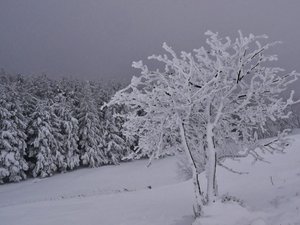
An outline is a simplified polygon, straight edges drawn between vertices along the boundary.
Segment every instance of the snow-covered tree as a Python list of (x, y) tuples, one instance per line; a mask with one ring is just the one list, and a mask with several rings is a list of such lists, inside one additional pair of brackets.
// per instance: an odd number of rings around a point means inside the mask
[(104, 138), (105, 144), (104, 148), (106, 149), (107, 155), (111, 164), (118, 164), (123, 158), (123, 157), (127, 156), (130, 151), (130, 143), (122, 133), (121, 128), (124, 123), (124, 122), (123, 118), (119, 117), (115, 117), (114, 115), (119, 114), (124, 114), (126, 111), (124, 107), (125, 106), (114, 106), (106, 108), (105, 108), (101, 110), (103, 113), (102, 121), (102, 125), (104, 129)]
[(47, 101), (39, 101), (36, 107), (35, 112), (31, 115), (29, 123), (27, 130), (28, 138), (28, 147), (27, 151), (28, 151), (27, 157), (34, 177), (40, 176), (41, 177), (51, 176), (57, 169), (57, 160), (59, 156), (59, 144), (57, 138), (57, 126), (54, 126), (54, 120), (57, 124), (57, 119), (51, 107), (51, 103)]
[[(151, 71), (141, 61), (132, 63), (134, 67), (141, 69), (141, 76), (132, 78), (131, 84), (117, 93), (108, 105), (119, 104), (124, 104), (131, 108), (126, 118), (127, 120), (124, 125), (124, 135), (139, 135), (139, 154), (150, 153), (155, 158), (159, 157), (160, 153), (163, 149), (164, 135), (179, 134), (181, 146), (185, 153), (192, 169), (194, 189), (196, 198), (194, 209), (196, 215), (200, 215), (202, 205), (212, 203), (217, 196), (216, 169), (218, 165), (225, 167), (222, 162), (227, 158), (237, 158), (249, 156), (253, 156), (255, 160), (263, 160), (261, 153), (268, 151), (281, 151), (285, 148), (284, 132), (271, 142), (262, 144), (258, 139), (257, 133), (258, 129), (264, 130), (267, 119), (275, 120), (288, 117), (290, 113), (286, 109), (291, 105), (296, 103), (293, 99), (293, 90), (287, 100), (281, 97), (282, 92), (286, 90), (288, 85), (296, 80), (298, 76), (297, 72), (285, 73), (283, 69), (276, 67), (272, 67), (272, 61), (277, 60), (277, 55), (267, 55), (266, 51), (275, 43), (260, 45), (260, 39), (266, 39), (266, 35), (256, 36), (251, 34), (245, 37), (240, 31), (238, 38), (233, 41), (228, 37), (224, 39), (219, 37), (217, 33), (207, 31), (208, 38), (207, 42), (209, 49), (203, 47), (194, 50), (194, 54), (183, 52), (178, 56), (172, 48), (164, 44), (163, 48), (170, 54), (148, 57), (163, 63), (165, 67), (164, 71), (157, 70)], [(207, 185), (206, 190), (202, 190), (199, 183), (199, 172), (206, 171)]]
[(39, 76), (30, 76), (27, 82), (28, 82), (27, 86), (28, 88), (28, 92), (35, 97), (40, 99), (47, 100), (52, 100), (56, 94), (57, 92), (57, 83), (56, 81), (51, 79), (46, 75), (41, 75)]
[(128, 108), (124, 105), (114, 105), (106, 108), (104, 103), (109, 101), (109, 100), (117, 91), (121, 89), (122, 85), (119, 83), (111, 82), (104, 87), (102, 86), (96, 86), (95, 93), (97, 93), (98, 111), (102, 126), (104, 129), (104, 136), (105, 144), (104, 148), (106, 149), (107, 155), (109, 159), (109, 163), (116, 164), (125, 159), (126, 159), (132, 148), (134, 148), (136, 140), (134, 137), (128, 138), (125, 137), (122, 132), (122, 127), (125, 121), (125, 118), (115, 115), (122, 115), (127, 114)]
[(286, 129), (293, 129), (298, 128), (300, 127), (299, 118), (298, 114), (293, 107), (289, 107), (286, 109), (286, 113), (291, 112), (292, 112), (290, 116), (286, 118), (281, 118), (274, 121), (269, 118), (266, 122), (265, 127), (261, 128), (260, 127), (257, 131), (258, 138), (267, 138), (276, 136), (278, 133), (278, 131), (282, 131)]
[(58, 149), (59, 152), (57, 156), (57, 165), (59, 170), (64, 171), (68, 169), (72, 170), (73, 169), (79, 166), (80, 162), (79, 158), (78, 139), (78, 120), (74, 116), (74, 111), (72, 111), (72, 104), (65, 99), (67, 98), (62, 95), (64, 94), (60, 94), (55, 98), (55, 102), (53, 108), (54, 112), (57, 117), (57, 121), (56, 128), (58, 131), (57, 133), (59, 134), (57, 138), (59, 148)]
[(92, 95), (91, 88), (89, 82), (86, 82), (83, 90), (83, 94), (78, 112), (79, 130), (79, 148), (81, 156), (81, 161), (83, 165), (87, 165), (91, 167), (96, 167), (108, 163), (107, 156), (104, 147), (105, 146), (104, 141), (104, 134), (103, 127), (101, 127), (101, 123), (98, 115), (96, 105)]
[(26, 125), (27, 122), (25, 117), (23, 115), (23, 111), (20, 105), (19, 98), (13, 87), (3, 86), (1, 84), (0, 89), (0, 182), (1, 184), (4, 180), (16, 182), (26, 178), (25, 172), (28, 170), (28, 166), (24, 158), (25, 154), (26, 146), (26, 139), (27, 137), (25, 133)]

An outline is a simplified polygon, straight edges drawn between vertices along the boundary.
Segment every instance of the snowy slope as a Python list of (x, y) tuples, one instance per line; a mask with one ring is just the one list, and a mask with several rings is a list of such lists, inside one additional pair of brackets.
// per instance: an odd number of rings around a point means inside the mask
[[(129, 163), (124, 163), (119, 166), (109, 166), (92, 169), (83, 169), (45, 179), (32, 179), (19, 183), (0, 186), (0, 225), (84, 225), (189, 225), (193, 223), (192, 209), (193, 196), (191, 181), (182, 182), (177, 178), (175, 158), (171, 158), (155, 161), (150, 168), (146, 168), (147, 161), (143, 160)], [(240, 170), (250, 172), (246, 175), (239, 175), (230, 173), (222, 169), (218, 170), (220, 194), (229, 193), (245, 201), (246, 209), (232, 203), (224, 205), (219, 203), (206, 208), (204, 217), (194, 223), (196, 225), (288, 225), (300, 225), (300, 135), (295, 135), (293, 144), (287, 149), (287, 153), (283, 155), (271, 155), (267, 157), (271, 164), (259, 163), (252, 165), (250, 160), (245, 160), (241, 163), (228, 161), (228, 165)]]
[(237, 170), (250, 173), (246, 175), (242, 175), (234, 174), (224, 170), (219, 170), (219, 185), (222, 193), (229, 193), (244, 201), (247, 209), (240, 207), (236, 204), (221, 205), (217, 204), (207, 208), (205, 218), (199, 219), (194, 225), (266, 225), (300, 225), (300, 135), (294, 135), (290, 137), (294, 140), (291, 146), (286, 149), (286, 154), (281, 154), (267, 155), (266, 160), (270, 163), (257, 163), (253, 165), (251, 159), (245, 159), (240, 162), (229, 162), (226, 164)]
[(175, 160), (171, 158), (167, 158), (159, 161), (154, 161), (155, 164), (149, 168), (146, 167), (148, 160), (143, 160), (127, 163), (117, 166), (106, 166), (92, 169), (88, 168), (77, 170), (64, 174), (59, 174), (49, 178), (39, 179), (31, 179), (18, 183), (13, 183), (0, 186), (0, 207), (3, 206), (27, 203), (40, 201), (66, 199), (80, 197), (99, 195), (122, 192), (123, 191), (133, 191), (147, 188), (149, 185), (154, 187), (169, 184), (177, 183), (176, 166)]

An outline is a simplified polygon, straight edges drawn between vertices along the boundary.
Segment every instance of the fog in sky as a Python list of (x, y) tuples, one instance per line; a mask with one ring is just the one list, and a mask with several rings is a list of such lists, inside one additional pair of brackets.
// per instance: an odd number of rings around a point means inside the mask
[(86, 79), (115, 79), (125, 81), (129, 80), (131, 76), (139, 72), (131, 68), (132, 61), (141, 59), (145, 60), (148, 55), (161, 52), (161, 45), (165, 41), (179, 51), (183, 50), (188, 51), (204, 45), (204, 32), (209, 29), (232, 37), (237, 34), (237, 30), (241, 29), (244, 33), (265, 34), (269, 35), (270, 40), (282, 40), (283, 44), (275, 48), (280, 57), (278, 65), (290, 70), (300, 70), (300, 0), (170, 0), (12, 0), (0, 0), (0, 67), (10, 72), (26, 74), (36, 74), (45, 73), (51, 76), (69, 76)]

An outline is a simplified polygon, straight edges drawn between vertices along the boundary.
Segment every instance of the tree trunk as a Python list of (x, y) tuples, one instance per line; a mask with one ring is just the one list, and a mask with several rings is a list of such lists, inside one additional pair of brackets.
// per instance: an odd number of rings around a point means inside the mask
[(194, 210), (195, 216), (198, 217), (201, 215), (203, 202), (203, 194), (202, 194), (198, 176), (197, 170), (196, 163), (193, 157), (190, 149), (188, 145), (185, 132), (184, 125), (183, 123), (180, 123), (180, 133), (183, 145), (185, 152), (192, 170), (192, 175), (194, 190), (195, 197)]
[(215, 162), (214, 166), (215, 164), (214, 177), (214, 195), (217, 196), (218, 196), (218, 185), (216, 176), (217, 168), (217, 155), (215, 152)]
[(217, 193), (216, 174), (216, 154), (214, 145), (213, 140), (213, 135), (214, 137), (213, 130), (213, 126), (210, 122), (207, 126), (207, 139), (208, 151), (207, 178), (207, 202), (208, 204), (215, 201), (215, 200)]

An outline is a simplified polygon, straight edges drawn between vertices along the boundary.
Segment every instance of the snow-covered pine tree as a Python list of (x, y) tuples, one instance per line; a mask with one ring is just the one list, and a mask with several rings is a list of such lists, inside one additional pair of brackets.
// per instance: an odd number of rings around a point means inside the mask
[[(263, 160), (261, 152), (282, 152), (286, 144), (284, 139), (285, 131), (269, 143), (262, 144), (258, 139), (256, 131), (259, 127), (263, 129), (268, 118), (274, 120), (288, 117), (287, 108), (296, 103), (293, 99), (293, 91), (287, 100), (281, 97), (282, 92), (286, 90), (289, 84), (297, 80), (297, 72), (283, 73), (282, 69), (275, 67), (271, 67), (269, 62), (277, 60), (277, 55), (269, 55), (265, 53), (273, 44), (261, 45), (259, 41), (267, 36), (256, 36), (251, 34), (246, 37), (239, 33), (239, 37), (232, 41), (229, 37), (222, 39), (215, 33), (209, 31), (205, 34), (209, 36), (206, 42), (210, 49), (202, 48), (194, 50), (195, 54), (183, 52), (179, 56), (168, 46), (164, 43), (163, 47), (170, 55), (148, 57), (157, 60), (165, 65), (165, 71), (150, 71), (141, 61), (133, 63), (134, 67), (141, 69), (141, 76), (132, 78), (131, 84), (117, 93), (108, 105), (119, 104), (124, 104), (131, 108), (124, 126), (124, 132), (128, 135), (138, 135), (145, 143), (140, 146), (141, 152), (148, 151), (146, 144), (160, 143), (164, 130), (168, 129), (172, 132), (179, 131), (182, 145), (192, 169), (194, 189), (196, 198), (194, 209), (197, 216), (201, 214), (202, 203), (207, 204), (215, 201), (217, 193), (216, 170), (217, 166), (224, 166), (223, 161), (227, 158), (237, 158), (251, 156), (256, 160)], [(201, 161), (205, 164), (200, 166), (205, 168), (207, 181), (206, 194), (199, 184), (199, 167), (194, 157), (195, 154), (200, 155)], [(154, 156), (161, 149), (159, 144), (152, 149)], [(142, 110), (144, 114), (138, 114)]]
[(83, 89), (82, 96), (80, 100), (80, 105), (78, 110), (79, 132), (79, 146), (81, 163), (84, 165), (87, 165), (91, 167), (97, 167), (108, 163), (108, 161), (104, 146), (105, 146), (104, 138), (104, 134), (103, 127), (101, 127), (101, 123), (99, 117), (95, 101), (92, 95), (91, 88), (89, 82), (86, 82)]
[(291, 130), (300, 127), (299, 118), (298, 114), (292, 106), (291, 106), (286, 109), (286, 113), (292, 112), (291, 113), (291, 115), (289, 117), (285, 118), (281, 118), (274, 121), (269, 118), (267, 119), (264, 127), (262, 128), (258, 127), (257, 132), (258, 138), (262, 139), (263, 138), (267, 138), (277, 136), (278, 132), (278, 131), (282, 131), (286, 129), (290, 129)]
[(111, 106), (113, 107), (107, 107), (102, 109), (103, 114), (102, 121), (102, 125), (104, 129), (104, 134), (105, 146), (108, 158), (109, 158), (110, 163), (114, 164), (118, 164), (122, 159), (123, 157), (127, 156), (130, 148), (129, 143), (124, 136), (121, 131), (121, 127), (124, 122), (120, 117), (113, 116), (117, 113), (123, 114), (123, 111), (121, 107), (116, 108), (118, 107)]
[(53, 126), (53, 120), (56, 120), (56, 116), (53, 111), (51, 107), (51, 102), (45, 100), (41, 100), (36, 104), (35, 112), (31, 115), (27, 130), (28, 140), (27, 139), (28, 149), (27, 158), (29, 162), (32, 175), (34, 177), (40, 176), (41, 177), (51, 176), (57, 169), (57, 159), (59, 152), (59, 144), (56, 138), (57, 138), (57, 127)]
[(74, 116), (74, 112), (72, 109), (72, 102), (68, 102), (65, 96), (61, 93), (62, 94), (57, 95), (53, 107), (54, 112), (57, 117), (58, 121), (56, 128), (58, 131), (59, 136), (56, 138), (59, 146), (58, 150), (59, 154), (58, 154), (56, 159), (57, 161), (57, 165), (59, 170), (64, 172), (67, 170), (71, 170), (79, 166), (80, 162), (79, 157), (78, 140), (78, 120)]
[(117, 164), (128, 156), (130, 149), (134, 147), (136, 141), (134, 137), (126, 138), (122, 133), (121, 129), (125, 121), (124, 119), (119, 116), (114, 116), (117, 114), (119, 115), (126, 114), (128, 109), (125, 105), (117, 105), (106, 107), (104, 103), (109, 101), (109, 100), (117, 91), (121, 89), (121, 83), (111, 82), (105, 85), (95, 85), (94, 94), (95, 95), (98, 108), (99, 117), (104, 131), (105, 148), (109, 159), (109, 163), (113, 164)]
[(59, 94), (61, 94), (65, 99), (65, 100), (70, 108), (73, 112), (73, 115), (79, 106), (80, 93), (82, 92), (82, 83), (77, 80), (62, 78), (62, 79), (58, 81), (58, 87), (60, 90)]
[(28, 92), (33, 96), (36, 98), (46, 100), (51, 100), (55, 97), (56, 93), (56, 90), (57, 82), (56, 82), (48, 77), (44, 74), (45, 75), (35, 76), (30, 76), (28, 80)]
[(27, 122), (25, 117), (23, 115), (23, 111), (20, 106), (19, 97), (12, 86), (8, 86), (8, 84), (5, 86), (1, 85), (0, 88), (0, 183), (7, 181), (15, 182), (26, 178), (25, 172), (28, 170), (28, 166), (24, 158), (25, 154), (26, 146), (26, 139), (27, 137), (25, 133), (26, 125)]

